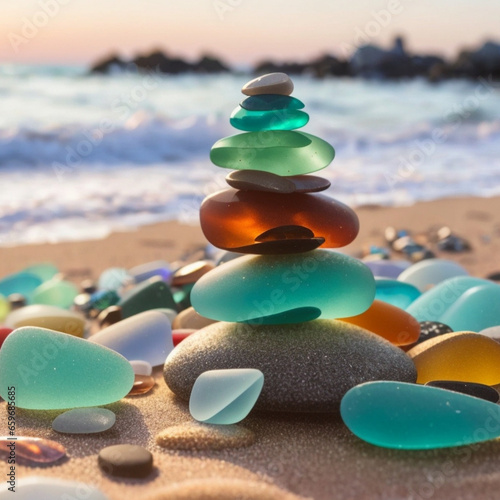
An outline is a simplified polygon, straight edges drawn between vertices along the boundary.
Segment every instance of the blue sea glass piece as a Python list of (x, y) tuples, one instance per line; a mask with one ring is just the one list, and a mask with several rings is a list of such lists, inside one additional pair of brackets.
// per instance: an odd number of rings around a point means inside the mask
[[(491, 284), (491, 281), (467, 276), (458, 276), (460, 277), (451, 278), (442, 282), (426, 292), (412, 302), (407, 308), (407, 312), (412, 315), (419, 321), (437, 321), (448, 325), (442, 318), (445, 313), (461, 296), (464, 293), (471, 288), (482, 285)], [(455, 332), (457, 330), (450, 326)]]
[(34, 274), (25, 272), (21, 272), (9, 275), (0, 280), (0, 294), (6, 297), (12, 294), (21, 294), (28, 298), (30, 297), (35, 289), (42, 284), (42, 279), (38, 276)]
[(468, 272), (461, 266), (455, 262), (443, 259), (427, 259), (419, 262), (406, 269), (398, 276), (398, 280), (407, 283), (411, 284), (418, 288), (421, 292), (424, 292), (433, 286), (438, 284), (448, 279), (459, 276), (468, 276)]
[(441, 317), (440, 321), (448, 325), (455, 331), (468, 331), (479, 332), (483, 329), (500, 325), (500, 285), (493, 283), (489, 283), (471, 288), (463, 293), (446, 311)]
[(405, 260), (378, 260), (374, 261), (362, 260), (371, 270), (375, 277), (381, 277), (391, 279), (395, 279), (406, 269), (411, 266), (411, 263)]
[(474, 397), (433, 387), (399, 382), (379, 381), (363, 383), (349, 390), (342, 399), (340, 408), (343, 421), (356, 436), (372, 444), (388, 448), (411, 449), (431, 449), (461, 446), (486, 441), (500, 436), (500, 408), (496, 404)]
[(239, 106), (231, 112), (230, 120), (230, 124), (237, 129), (245, 131), (291, 130), (300, 128), (306, 125), (309, 120), (309, 115), (303, 111), (291, 109), (291, 110), (286, 109), (263, 111), (250, 111)]
[(246, 110), (255, 111), (275, 110), (280, 109), (294, 110), (303, 109), (305, 106), (303, 102), (296, 98), (291, 96), (276, 94), (262, 94), (248, 97), (240, 102), (240, 106)]
[(382, 278), (375, 278), (376, 291), (375, 298), (384, 302), (386, 302), (402, 309), (406, 309), (413, 301), (421, 295), (421, 292), (414, 286), (400, 281)]
[(229, 425), (237, 423), (244, 419), (254, 406), (261, 392), (264, 382), (264, 376), (262, 372), (256, 369), (226, 369), (222, 370), (213, 370), (204, 372), (196, 379), (191, 392), (189, 403), (189, 409), (193, 418), (204, 423)]
[(253, 256), (246, 256), (228, 262), (218, 267), (198, 280), (191, 293), (191, 303), (200, 315), (213, 319), (233, 322), (247, 322), (261, 324), (276, 324), (276, 315), (282, 314), (280, 321), (287, 322), (287, 311), (291, 322), (300, 321), (293, 311), (301, 308), (310, 315), (309, 320), (317, 316), (317, 308), (321, 313), (320, 318), (340, 318), (354, 316), (363, 312), (372, 304), (375, 293), (375, 282), (371, 271), (360, 261), (342, 254), (326, 250), (316, 250), (300, 254)]

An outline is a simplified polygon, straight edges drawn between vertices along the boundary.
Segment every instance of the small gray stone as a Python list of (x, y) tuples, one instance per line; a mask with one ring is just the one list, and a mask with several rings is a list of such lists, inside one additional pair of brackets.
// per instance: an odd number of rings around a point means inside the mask
[(264, 375), (265, 383), (255, 408), (260, 410), (300, 412), (338, 412), (341, 398), (351, 388), (361, 383), (373, 380), (387, 380), (407, 382), (415, 382), (417, 375), (413, 361), (401, 350), (382, 338), (359, 327), (335, 320), (316, 320), (297, 324), (252, 326), (238, 323), (219, 322), (204, 328), (187, 338), (172, 351), (165, 364), (164, 377), (169, 388), (182, 399), (188, 400), (195, 380), (204, 371), (217, 369), (248, 368), (259, 369)]
[(56, 431), (61, 433), (78, 434), (87, 434), (103, 432), (111, 428), (115, 423), (116, 418), (114, 413), (108, 409), (92, 407), (94, 408), (77, 408), (65, 412), (56, 417), (52, 423), (52, 428)]

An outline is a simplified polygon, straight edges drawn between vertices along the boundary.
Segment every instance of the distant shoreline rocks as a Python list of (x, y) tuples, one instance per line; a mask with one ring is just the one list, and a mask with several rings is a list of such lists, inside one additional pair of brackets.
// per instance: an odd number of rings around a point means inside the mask
[[(394, 80), (418, 77), (423, 77), (433, 82), (456, 78), (474, 79), (481, 77), (500, 81), (500, 43), (488, 41), (476, 50), (463, 50), (453, 59), (448, 61), (436, 55), (429, 54), (421, 55), (411, 54), (406, 51), (403, 37), (397, 37), (389, 50), (370, 44), (360, 46), (349, 59), (341, 59), (327, 53), (308, 62), (277, 62), (270, 60), (261, 61), (252, 68), (251, 72), (256, 74), (282, 72), (292, 75), (308, 75), (316, 78), (335, 77), (348, 77), (384, 80)], [(215, 56), (204, 55), (194, 62), (178, 57), (171, 57), (161, 50), (155, 50), (150, 53), (137, 56), (128, 60), (114, 54), (100, 60), (93, 64), (90, 69), (90, 74), (114, 74), (131, 70), (141, 72), (155, 71), (168, 75), (176, 75), (188, 73), (205, 74), (236, 73), (236, 69), (231, 67)]]

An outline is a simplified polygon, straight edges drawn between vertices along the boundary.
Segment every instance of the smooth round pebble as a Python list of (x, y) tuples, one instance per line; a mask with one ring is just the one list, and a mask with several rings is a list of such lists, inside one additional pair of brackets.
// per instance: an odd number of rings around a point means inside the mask
[(164, 448), (179, 450), (219, 450), (231, 448), (238, 448), (252, 445), (255, 441), (255, 434), (251, 431), (243, 427), (236, 425), (214, 425), (194, 423), (188, 423), (170, 427), (160, 432), (156, 437), (156, 444)]
[(289, 95), (293, 92), (294, 86), (292, 81), (286, 73), (278, 72), (274, 72), (257, 77), (248, 82), (242, 87), (241, 92), (246, 95), (251, 96), (266, 94), (270, 94)]
[(500, 398), (500, 394), (492, 387), (484, 384), (446, 380), (436, 380), (425, 383), (425, 385), (457, 392), (489, 401), (496, 404)]
[(419, 344), (425, 341), (445, 334), (451, 333), (454, 331), (447, 325), (439, 322), (433, 321), (421, 321), (420, 324), (420, 334), (419, 338), (415, 344)]
[(499, 326), (495, 326), (487, 328), (484, 329), (478, 332), (479, 334), (484, 335), (496, 341), (500, 341), (500, 324)]
[(52, 423), (52, 427), (56, 432), (72, 434), (88, 434), (104, 432), (112, 427), (115, 423), (116, 417), (114, 413), (108, 409), (92, 407), (94, 408), (76, 408), (63, 413), (56, 417)]
[(153, 464), (153, 455), (147, 450), (140, 446), (128, 444), (120, 444), (107, 447), (100, 451), (98, 457), (98, 466), (106, 473), (113, 476), (131, 478), (143, 478), (147, 476), (152, 472)]
[(204, 317), (197, 313), (193, 307), (189, 307), (178, 314), (174, 320), (172, 324), (172, 329), (193, 329), (197, 330), (214, 323), (215, 320)]

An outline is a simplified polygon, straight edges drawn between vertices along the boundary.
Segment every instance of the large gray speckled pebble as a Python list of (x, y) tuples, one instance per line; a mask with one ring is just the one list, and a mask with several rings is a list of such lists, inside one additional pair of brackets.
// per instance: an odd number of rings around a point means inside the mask
[(266, 325), (254, 326), (237, 323), (219, 322), (204, 328), (187, 338), (172, 351), (165, 364), (164, 377), (169, 388), (182, 399), (188, 400), (195, 380), (203, 372), (208, 370), (238, 368), (256, 368), (264, 373), (265, 383), (255, 408), (260, 410), (300, 412), (338, 412), (341, 398), (351, 388), (363, 382), (374, 380), (385, 380), (415, 382), (417, 375), (413, 362), (404, 352), (380, 337), (356, 326), (335, 320), (316, 320), (305, 323), (281, 325)]
[(116, 418), (114, 413), (108, 409), (100, 408), (77, 408), (65, 412), (56, 417), (52, 423), (52, 428), (56, 431), (61, 433), (80, 434), (87, 434), (103, 432), (111, 428), (115, 423)]

